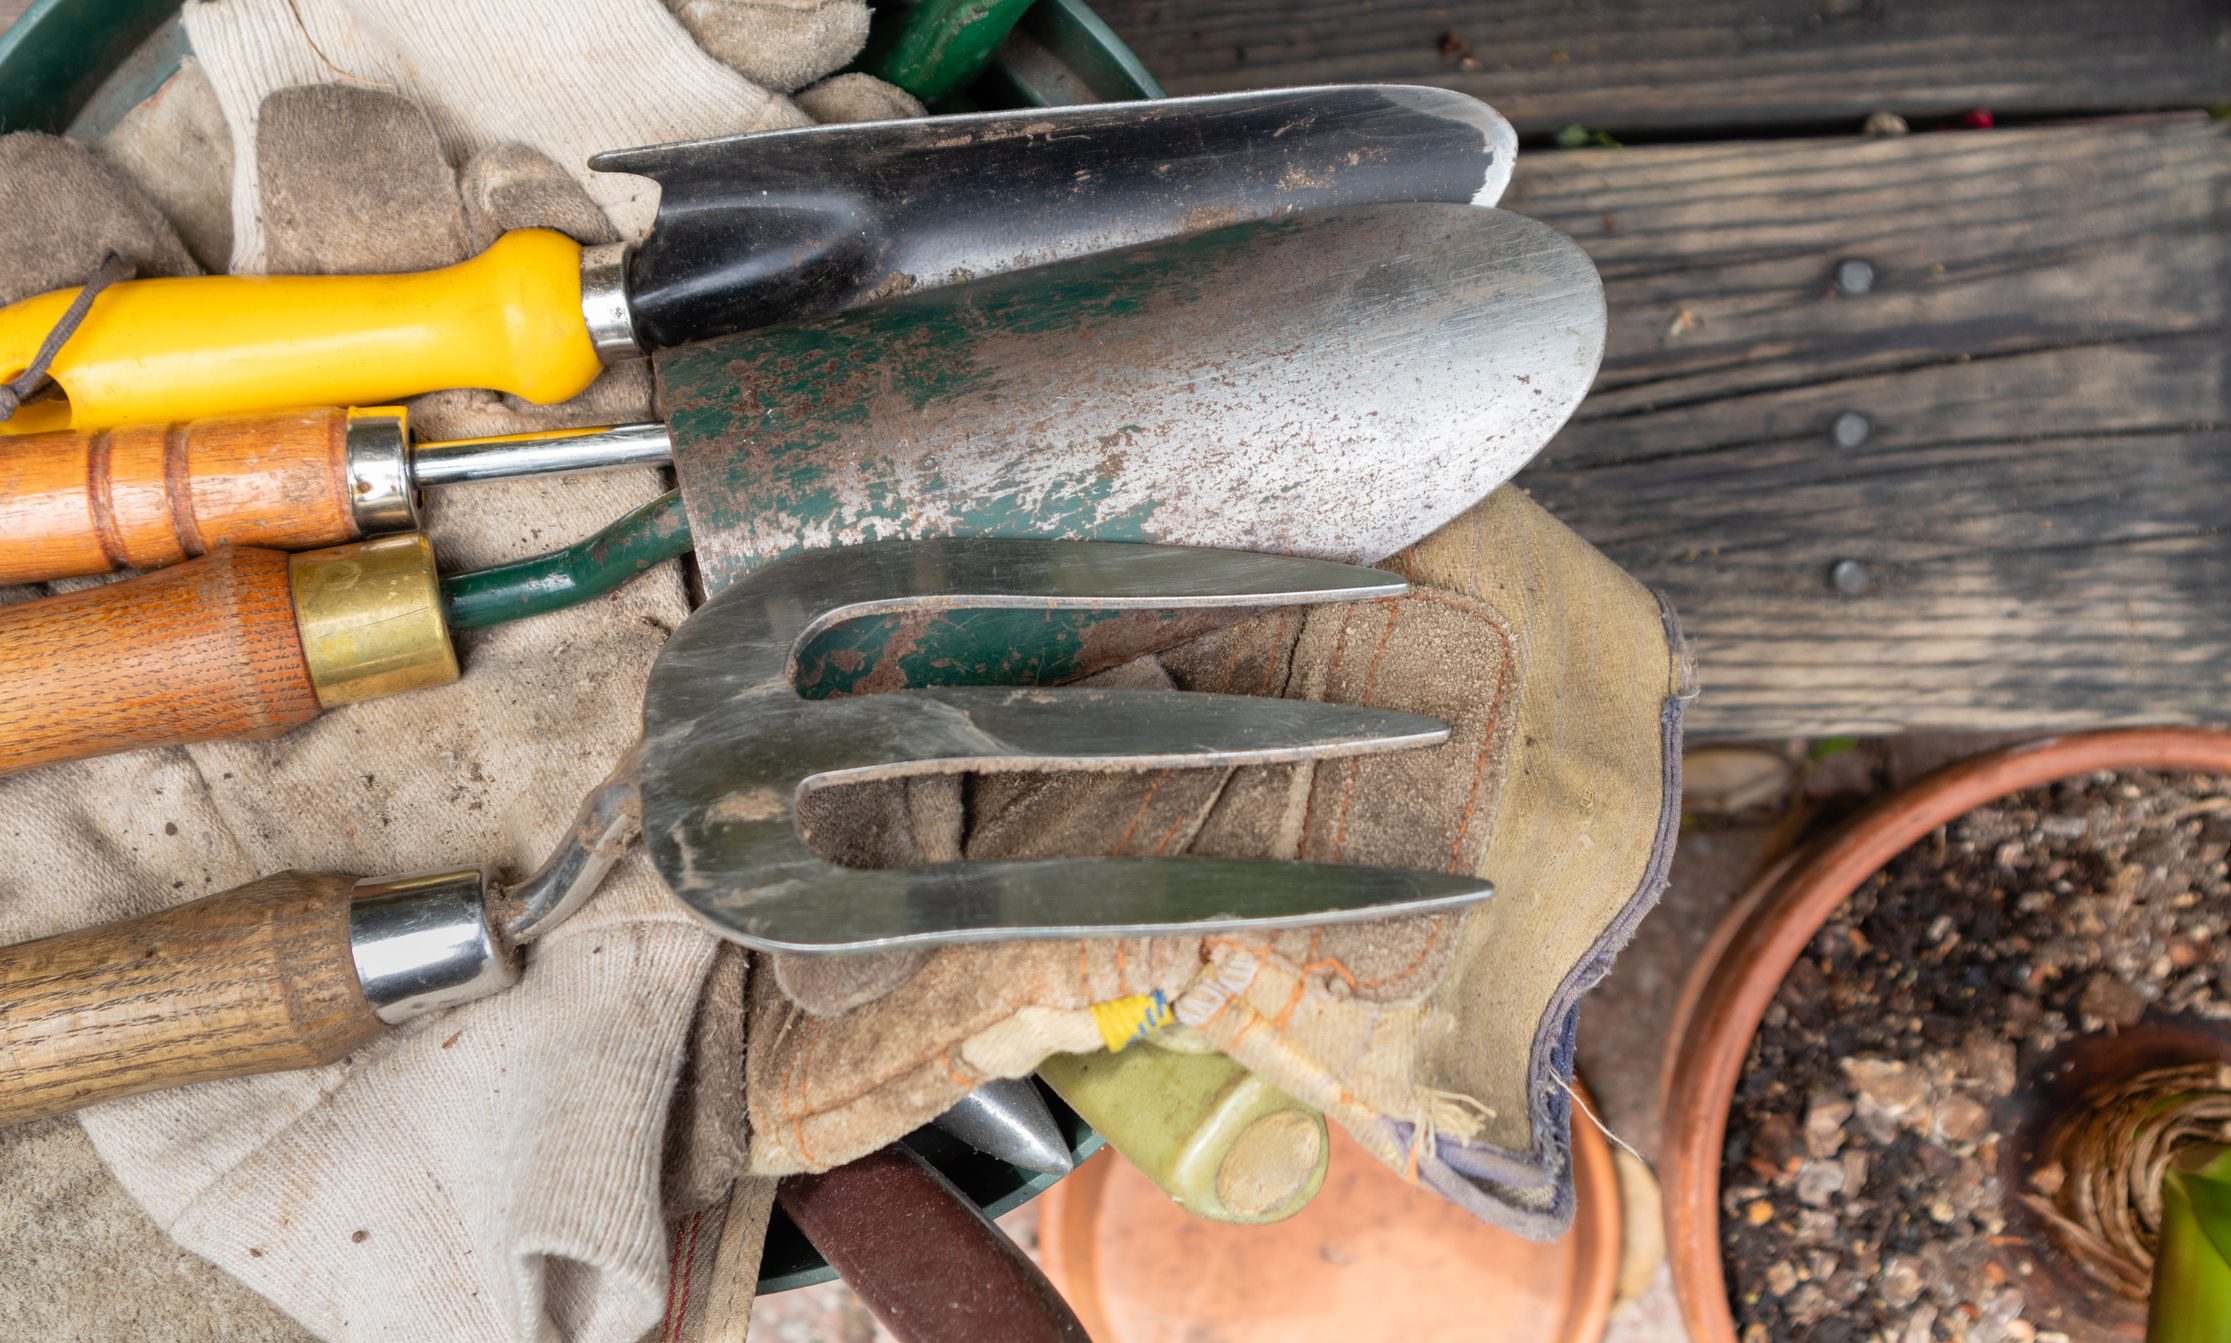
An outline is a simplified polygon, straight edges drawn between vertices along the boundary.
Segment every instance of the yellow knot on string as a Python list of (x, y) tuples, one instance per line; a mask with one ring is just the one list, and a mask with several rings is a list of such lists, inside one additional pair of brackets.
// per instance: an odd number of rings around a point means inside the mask
[(1090, 1004), (1090, 1011), (1108, 1049), (1117, 1053), (1133, 1042), (1144, 1039), (1166, 1025), (1174, 1016), (1163, 992), (1155, 991)]

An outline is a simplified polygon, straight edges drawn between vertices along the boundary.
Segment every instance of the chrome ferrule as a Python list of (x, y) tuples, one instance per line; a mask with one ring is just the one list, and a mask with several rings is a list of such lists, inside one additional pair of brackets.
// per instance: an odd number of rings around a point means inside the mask
[(376, 1015), (390, 1025), (498, 992), (518, 982), (518, 960), (489, 922), (486, 876), (476, 868), (394, 878), (369, 879), (359, 883), (349, 911), (350, 944), (359, 982)]
[(407, 416), (400, 407), (349, 410), (345, 432), (346, 479), (352, 513), (360, 535), (412, 530), (419, 526), (419, 491), (413, 480)]
[(584, 247), (581, 256), (581, 312), (597, 357), (609, 364), (642, 357), (647, 352), (638, 340), (626, 291), (626, 268), (632, 249), (622, 242)]

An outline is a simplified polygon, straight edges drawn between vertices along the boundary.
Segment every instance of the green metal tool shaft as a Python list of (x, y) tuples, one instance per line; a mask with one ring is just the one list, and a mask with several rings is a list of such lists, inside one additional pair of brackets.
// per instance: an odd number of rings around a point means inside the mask
[(679, 492), (669, 491), (578, 543), (541, 556), (501, 566), (447, 576), (441, 581), (445, 611), (451, 629), (475, 629), (564, 609), (612, 591), (652, 567), (690, 551), (693, 541)]

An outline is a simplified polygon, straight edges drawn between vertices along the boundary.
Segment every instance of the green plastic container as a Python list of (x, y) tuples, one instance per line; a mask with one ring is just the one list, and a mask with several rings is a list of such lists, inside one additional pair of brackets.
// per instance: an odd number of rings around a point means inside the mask
[[(29, 129), (91, 136), (107, 130), (175, 73), (189, 48), (178, 19), (180, 0), (37, 0), (0, 38), (0, 132)], [(1038, 0), (1015, 26), (984, 73), (972, 86), (938, 101), (941, 112), (1158, 98), (1164, 93), (1135, 56), (1082, 0)], [(924, 1130), (909, 1140), (994, 1216), (1019, 1206), (1053, 1183), (1054, 1179), (981, 1156), (935, 1130)], [(762, 1294), (827, 1281), (836, 1275), (778, 1210), (769, 1229), (758, 1286)], [(1100, 1140), (1082, 1120), (1048, 1096), (1080, 1162), (1099, 1148)], [(875, 21), (879, 32), (904, 16), (902, 8), (885, 5)]]

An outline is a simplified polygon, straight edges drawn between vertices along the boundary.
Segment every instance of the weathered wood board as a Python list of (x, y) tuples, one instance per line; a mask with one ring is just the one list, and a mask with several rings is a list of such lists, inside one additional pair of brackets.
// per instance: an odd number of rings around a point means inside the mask
[(2231, 6), (2216, 0), (1556, 0), (1093, 0), (1098, 11), (1174, 94), (1349, 80), (1423, 82), (1461, 88), (1494, 104), (1525, 133), (1577, 123), (1624, 132), (1851, 124), (1880, 109), (1918, 118), (1954, 116), (1981, 105), (1999, 113), (2109, 111), (2204, 106), (2231, 100)]
[[(1702, 735), (1830, 734), (1934, 726), (2015, 729), (2231, 717), (2231, 125), (2195, 117), (1885, 139), (1803, 140), (1523, 155), (1507, 204), (1578, 237), (1605, 274), (1612, 324), (1608, 357), (1590, 400), (1521, 481), (1569, 523), (1674, 601), (1696, 646), (1705, 691), (1691, 722)], [(1866, 293), (1840, 292), (1834, 275), (1853, 258), (1873, 268)], [(1866, 417), (1865, 441), (1839, 446), (1835, 423), (1847, 413)], [(1844, 560), (1860, 567), (1865, 590), (1848, 596), (1831, 579)]]

